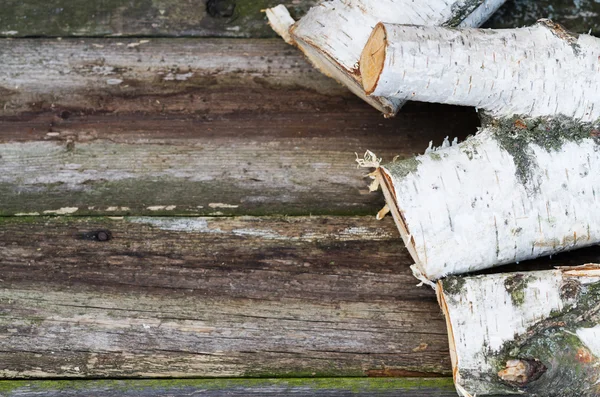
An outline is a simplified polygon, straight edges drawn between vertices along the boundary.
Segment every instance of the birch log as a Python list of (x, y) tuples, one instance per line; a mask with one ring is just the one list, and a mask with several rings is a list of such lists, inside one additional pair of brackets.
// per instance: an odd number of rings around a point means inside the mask
[(567, 118), (512, 119), (496, 121), (462, 143), (450, 145), (447, 141), (441, 148), (427, 150), (425, 154), (418, 157), (381, 166), (371, 153), (358, 163), (365, 167), (378, 166), (372, 177), (376, 179), (371, 191), (380, 186), (403, 239), (415, 262), (414, 271), (418, 278), (435, 280), (450, 274), (460, 274), (600, 243), (600, 172), (600, 132), (595, 124), (578, 122)]
[(395, 115), (404, 102), (403, 98), (370, 97), (365, 94), (361, 86), (358, 71), (358, 64), (361, 53), (375, 25), (381, 21), (404, 24), (462, 26), (471, 27), (478, 26), (485, 22), (506, 0), (430, 0), (422, 2), (410, 0), (334, 0), (324, 1), (314, 7), (299, 22), (294, 22), (286, 8), (282, 5), (267, 10), (267, 15), (272, 28), (289, 43), (298, 46), (319, 70), (345, 85), (354, 93), (388, 116)]
[(586, 265), (549, 271), (500, 274), (464, 278), (451, 277), (437, 283), (438, 299), (446, 317), (455, 384), (459, 394), (466, 397), (473, 396), (515, 394), (542, 397), (598, 396), (600, 392), (600, 277), (600, 265)]
[(363, 85), (366, 93), (376, 96), (470, 106), (485, 110), (493, 116), (498, 117), (526, 114), (534, 117), (562, 115), (585, 121), (594, 121), (600, 118), (600, 39), (587, 35), (573, 35), (549, 20), (540, 20), (535, 26), (517, 29), (493, 30), (377, 24), (361, 56), (360, 69)]

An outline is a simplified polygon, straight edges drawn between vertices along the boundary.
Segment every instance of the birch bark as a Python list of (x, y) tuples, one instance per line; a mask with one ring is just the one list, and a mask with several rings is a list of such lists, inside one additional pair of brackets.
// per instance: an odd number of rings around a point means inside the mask
[(388, 116), (394, 116), (405, 101), (401, 98), (370, 97), (365, 94), (361, 86), (358, 65), (361, 53), (375, 25), (382, 21), (401, 24), (440, 25), (473, 27), (481, 24), (506, 1), (504, 0), (429, 0), (424, 2), (409, 0), (335, 0), (322, 2), (311, 9), (302, 19), (294, 23), (285, 7), (281, 5), (266, 11), (269, 21), (274, 30), (288, 42), (299, 47), (318, 69), (345, 85), (354, 93)]
[(526, 114), (534, 117), (563, 115), (584, 121), (594, 121), (600, 118), (600, 39), (587, 35), (574, 35), (548, 20), (542, 20), (533, 26), (519, 29), (492, 30), (380, 24), (375, 28), (361, 56), (360, 69), (364, 88), (369, 95), (470, 106), (486, 110), (491, 116), (498, 117)]
[(516, 394), (542, 397), (573, 396), (598, 396), (600, 373), (597, 369), (600, 364), (600, 265), (586, 265), (573, 268), (561, 268), (549, 271), (501, 274), (471, 277), (450, 277), (436, 284), (438, 299), (446, 316), (455, 383), (459, 394), (465, 397), (500, 394)]
[[(437, 149), (429, 149), (425, 154), (412, 159), (379, 166), (372, 176), (377, 180), (373, 190), (380, 186), (402, 237), (415, 262), (414, 273), (421, 279), (435, 280), (451, 274), (461, 274), (600, 243), (600, 212), (596, 210), (600, 204), (600, 133), (595, 125), (577, 122), (567, 118), (545, 119), (513, 119), (498, 120), (461, 144), (446, 144)], [(363, 167), (378, 166), (378, 161), (361, 161)]]

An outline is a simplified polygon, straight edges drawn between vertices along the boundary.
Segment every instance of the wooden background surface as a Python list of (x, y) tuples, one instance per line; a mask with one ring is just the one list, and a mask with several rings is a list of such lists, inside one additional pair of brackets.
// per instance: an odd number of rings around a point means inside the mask
[[(417, 285), (408, 268), (411, 262), (391, 219), (375, 222), (374, 215), (383, 205), (381, 194), (368, 194), (365, 171), (355, 168), (355, 154), (369, 149), (388, 159), (421, 153), (432, 140), (438, 146), (446, 136), (463, 138), (476, 132), (478, 121), (472, 109), (410, 103), (396, 118), (388, 120), (312, 68), (297, 51), (272, 35), (260, 10), (278, 1), (112, 0), (93, 2), (78, 0), (6, 0), (0, 14), (0, 80), (0, 358), (0, 396), (180, 396), (198, 394), (209, 396), (285, 395), (302, 396), (454, 396), (445, 326), (432, 290)], [(598, 4), (593, 1), (516, 1), (510, 1), (488, 24), (493, 27), (519, 26), (550, 15), (576, 31), (596, 30)], [(544, 267), (599, 260), (600, 250), (593, 248), (520, 266)], [(287, 0), (297, 17), (315, 1)]]

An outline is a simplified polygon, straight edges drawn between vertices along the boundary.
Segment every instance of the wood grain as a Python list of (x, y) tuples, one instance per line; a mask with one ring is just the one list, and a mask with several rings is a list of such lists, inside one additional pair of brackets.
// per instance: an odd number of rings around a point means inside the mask
[[(116, 41), (81, 41), (15, 40), (0, 43), (6, 51), (0, 51), (1, 85), (14, 88), (0, 122), (0, 214), (12, 215), (21, 213), (91, 215), (147, 214), (187, 215), (340, 214), (374, 214), (384, 205), (380, 194), (367, 194), (365, 172), (355, 167), (355, 154), (371, 149), (384, 158), (407, 157), (425, 150), (431, 140), (438, 146), (446, 136), (462, 138), (476, 131), (477, 119), (472, 109), (422, 105), (408, 106), (397, 118), (388, 120), (337, 85), (313, 70), (296, 52), (286, 50), (285, 43), (269, 40), (154, 40), (132, 49), (116, 45)], [(163, 79), (169, 69), (161, 60), (168, 65), (178, 64), (198, 78), (194, 82)], [(123, 87), (106, 84), (109, 79), (123, 80)]]
[[(371, 376), (449, 374), (450, 368), (444, 322), (431, 289), (418, 287), (408, 268), (410, 260), (399, 241), (392, 220), (379, 223), (370, 217), (248, 218), (50, 218), (4, 218), (0, 227), (0, 376), (6, 378), (38, 377), (128, 377)], [(96, 237), (99, 230), (110, 231), (111, 240), (99, 242)]]
[[(1, 218), (0, 237), (0, 376), (6, 378), (41, 377), (79, 378), (100, 377), (181, 377), (426, 376), (450, 374), (445, 325), (432, 290), (417, 286), (408, 266), (412, 263), (398, 236), (391, 218), (379, 223), (371, 217), (221, 218), (184, 218), (150, 217), (103, 218)], [(596, 247), (520, 265), (529, 269), (600, 261), (600, 247)], [(99, 241), (99, 231), (104, 231), (111, 239)]]
[[(210, 0), (206, 1), (174, 0), (107, 0), (90, 2), (85, 0), (29, 0), (25, 1), (4, 0), (0, 12), (0, 36), (11, 37), (85, 37), (121, 36), (166, 37), (184, 36), (201, 37), (270, 37), (274, 39), (275, 35), (268, 25), (262, 10), (283, 3), (289, 7), (294, 17), (299, 19), (317, 0)], [(583, 33), (591, 29), (598, 30), (598, 3), (593, 0), (509, 0), (487, 24), (491, 27), (515, 27), (529, 25), (539, 18), (551, 18), (566, 25), (568, 29)]]
[(29, 0), (25, 1), (11, 0), (4, 0), (0, 9), (0, 34), (9, 37), (47, 36), (52, 37), (85, 36), (185, 36), (208, 37), (276, 37), (267, 24), (263, 9), (282, 3), (289, 7), (292, 13), (297, 16), (303, 15), (316, 0), (201, 0), (197, 1), (185, 0), (111, 0), (96, 1), (76, 0)]
[(307, 397), (388, 397), (400, 395), (404, 397), (456, 397), (451, 378), (360, 379), (354, 378), (323, 378), (319, 379), (258, 379), (168, 380), (127, 380), (105, 381), (8, 381), (0, 382), (0, 397), (26, 397), (43, 395), (49, 397), (59, 396), (78, 397), (86, 397), (91, 395), (99, 397), (150, 397), (167, 396), (180, 397), (198, 394), (209, 397), (282, 396)]

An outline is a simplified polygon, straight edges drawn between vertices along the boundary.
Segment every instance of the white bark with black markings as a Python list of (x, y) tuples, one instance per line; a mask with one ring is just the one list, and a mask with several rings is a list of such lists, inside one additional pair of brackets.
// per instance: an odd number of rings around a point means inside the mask
[(587, 35), (575, 35), (565, 31), (561, 26), (547, 20), (542, 20), (534, 26), (516, 29), (494, 30), (379, 24), (374, 30), (361, 58), (361, 74), (365, 91), (373, 96), (471, 106), (483, 109), (495, 117), (504, 117), (519, 114), (526, 114), (533, 117), (562, 115), (584, 121), (594, 121), (600, 118), (600, 39)]
[(360, 84), (358, 69), (359, 58), (371, 32), (377, 23), (382, 21), (403, 24), (468, 26), (479, 26), (503, 4), (505, 0), (429, 0), (425, 2), (416, 2), (412, 0), (335, 0), (322, 2), (314, 7), (298, 22), (294, 23), (284, 6), (279, 6), (266, 11), (271, 25), (288, 43), (297, 45), (313, 63), (317, 67), (325, 74), (338, 80), (363, 99), (389, 116), (395, 115), (405, 101), (401, 99), (366, 96)]
[[(572, 120), (509, 120), (487, 127), (461, 144), (434, 149), (416, 158), (379, 166), (374, 175), (383, 190), (386, 200), (406, 245), (416, 262), (415, 271), (418, 277), (433, 280), (449, 275), (470, 272), (600, 243), (600, 172), (600, 147), (595, 127), (587, 124), (580, 125)], [(377, 166), (377, 161), (361, 163), (365, 166)]]
[(455, 383), (459, 394), (466, 397), (503, 394), (535, 395), (539, 397), (560, 396), (597, 396), (597, 384), (600, 378), (597, 368), (600, 363), (600, 316), (600, 265), (586, 265), (549, 271), (501, 274), (469, 277), (452, 277), (436, 283), (438, 299), (446, 316)]

